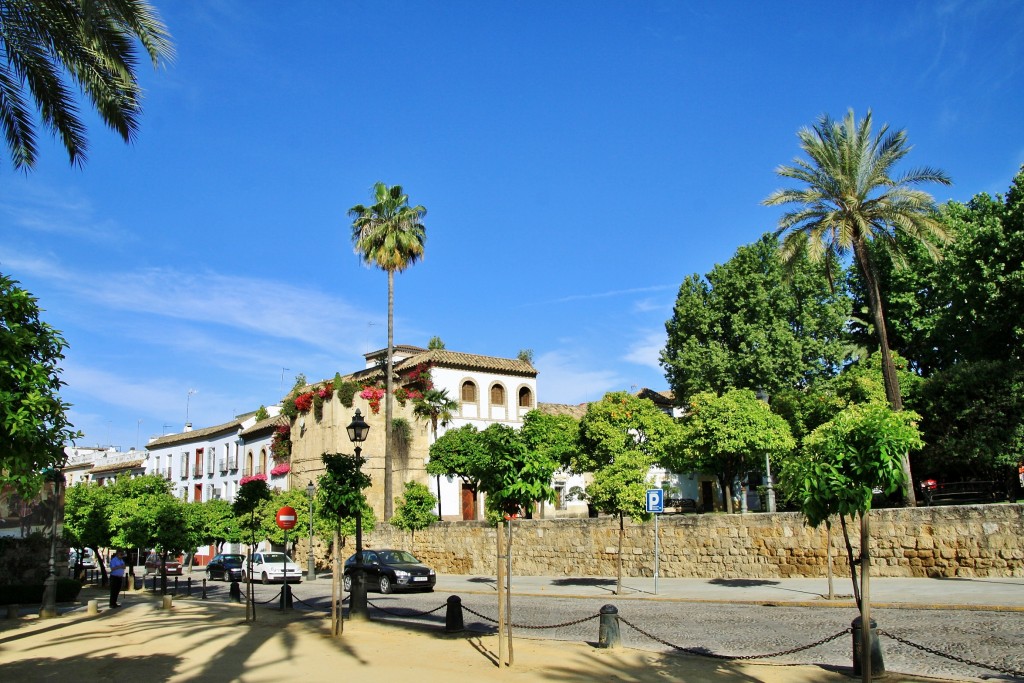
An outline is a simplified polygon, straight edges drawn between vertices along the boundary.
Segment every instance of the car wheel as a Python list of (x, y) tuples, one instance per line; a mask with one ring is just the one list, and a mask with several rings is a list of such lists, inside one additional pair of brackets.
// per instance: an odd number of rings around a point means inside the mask
[(379, 579), (379, 587), (380, 593), (385, 594), (391, 593), (392, 587), (391, 580), (386, 576), (382, 575)]
[(263, 585), (269, 584), (269, 580), (268, 576), (266, 572), (263, 572), (261, 577)]
[(351, 592), (352, 588), (352, 575), (346, 574), (343, 579), (343, 584), (345, 592)]

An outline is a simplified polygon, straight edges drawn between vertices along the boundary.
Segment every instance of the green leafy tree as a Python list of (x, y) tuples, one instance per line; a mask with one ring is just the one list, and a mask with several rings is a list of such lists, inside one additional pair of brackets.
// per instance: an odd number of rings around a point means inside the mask
[(400, 499), (390, 523), (397, 528), (410, 532), (411, 538), (411, 545), (410, 550), (414, 552), (415, 532), (427, 528), (439, 518), (434, 512), (437, 500), (426, 485), (416, 482), (406, 482), (405, 487), (405, 495)]
[(363, 490), (371, 485), (371, 478), (361, 470), (365, 460), (361, 455), (332, 454), (324, 453), (322, 459), (326, 470), (318, 479), (317, 501), (322, 515), (331, 523), (333, 530), (332, 623), (332, 635), (339, 636), (343, 631), (343, 624), (339, 608), (342, 598), (342, 582), (341, 534), (345, 520), (355, 519), (357, 546), (361, 546), (361, 527), (369, 509)]
[(427, 210), (421, 205), (410, 206), (408, 198), (400, 185), (388, 186), (380, 181), (374, 184), (374, 203), (368, 206), (357, 204), (347, 212), (352, 221), (352, 237), (356, 252), (367, 265), (375, 265), (388, 274), (388, 339), (385, 372), (385, 411), (384, 520), (389, 521), (393, 510), (392, 433), (393, 399), (393, 351), (394, 273), (403, 271), (423, 257), (426, 234), (422, 220)]
[(432, 350), (436, 350), (445, 349), (445, 344), (443, 340), (438, 336), (432, 336), (428, 342), (428, 349)]
[(109, 488), (95, 483), (79, 482), (65, 490), (63, 533), (65, 541), (72, 547), (78, 550), (79, 565), (75, 571), (75, 577), (80, 573), (83, 556), (82, 550), (86, 548), (92, 549), (101, 569), (102, 583), (106, 585), (106, 567), (102, 561), (99, 549), (111, 546), (110, 509), (112, 502)]
[(243, 537), (249, 546), (250, 550), (247, 554), (247, 566), (244, 575), (247, 581), (246, 621), (256, 621), (255, 605), (253, 601), (254, 595), (254, 586), (252, 580), (252, 554), (251, 550), (256, 544), (262, 526), (258, 514), (263, 503), (270, 499), (271, 494), (266, 481), (261, 479), (252, 479), (240, 485), (232, 505), (232, 510), (238, 522), (239, 529)]
[(33, 110), (38, 110), (45, 127), (61, 140), (73, 165), (82, 165), (87, 154), (86, 127), (79, 114), (79, 98), (72, 92), (76, 87), (83, 93), (103, 122), (127, 142), (134, 140), (138, 130), (142, 91), (135, 76), (138, 59), (136, 41), (141, 44), (155, 67), (174, 56), (170, 36), (155, 9), (146, 1), (133, 2), (62, 0), (4, 0), (0, 5), (0, 42), (4, 66), (0, 71), (0, 121), (14, 167), (26, 171), (34, 167), (38, 155)]
[(459, 408), (459, 402), (449, 397), (446, 389), (431, 388), (424, 391), (421, 398), (413, 399), (413, 413), (417, 418), (424, 419), (429, 421), (434, 439), (437, 439), (438, 427), (450, 424)]
[(426, 466), (427, 473), (436, 476), (450, 476), (459, 477), (467, 489), (472, 493), (476, 519), (480, 518), (479, 494), (481, 489), (481, 480), (486, 476), (489, 457), (479, 432), (474, 425), (468, 424), (455, 429), (448, 430), (431, 445), (429, 451), (430, 459)]
[(679, 448), (675, 450), (669, 462), (675, 471), (701, 471), (714, 473), (718, 479), (723, 496), (723, 508), (732, 512), (732, 483), (753, 470), (761, 471), (765, 456), (777, 459), (793, 449), (795, 444), (788, 425), (782, 417), (773, 413), (768, 405), (750, 390), (736, 389), (719, 396), (707, 391), (693, 397), (681, 425), (682, 431)]
[[(782, 476), (797, 493), (802, 511), (809, 525), (816, 527), (836, 514), (842, 520), (855, 594), (857, 594), (856, 564), (845, 520), (847, 516), (860, 518), (861, 579), (858, 600), (863, 624), (870, 624), (869, 568), (870, 564), (870, 533), (868, 513), (871, 508), (875, 488), (891, 495), (902, 487), (904, 475), (903, 463), (912, 451), (920, 448), (922, 443), (916, 423), (919, 416), (912, 412), (896, 411), (881, 403), (850, 406), (805, 439), (806, 458), (790, 460), (783, 469)], [(870, 675), (871, 629), (863, 628), (862, 650), (865, 679)]]
[[(780, 219), (777, 234), (786, 234), (782, 248), (783, 259), (790, 261), (806, 256), (832, 264), (851, 252), (865, 285), (870, 311), (882, 358), (887, 399), (895, 410), (902, 410), (903, 402), (895, 365), (892, 361), (881, 288), (870, 248), (872, 242), (898, 247), (894, 235), (901, 233), (920, 243), (936, 255), (947, 234), (931, 195), (912, 186), (927, 183), (951, 184), (949, 178), (941, 171), (929, 168), (915, 169), (894, 177), (894, 168), (911, 150), (904, 130), (889, 133), (887, 125), (883, 125), (877, 135), (873, 135), (871, 111), (858, 123), (851, 109), (840, 123), (824, 114), (812, 129), (803, 129), (798, 134), (802, 150), (810, 159), (796, 159), (793, 166), (781, 166), (777, 170), (778, 175), (804, 184), (802, 188), (777, 190), (763, 202), (771, 206), (794, 204)], [(903, 499), (906, 505), (916, 505), (908, 456), (904, 463)]]
[(579, 421), (568, 415), (552, 415), (536, 410), (531, 410), (524, 416), (523, 425), (520, 430), (520, 434), (528, 450), (535, 452), (565, 468), (579, 458)]
[(838, 283), (824, 264), (798, 263), (788, 273), (779, 259), (777, 239), (767, 234), (754, 244), (740, 247), (732, 258), (703, 277), (687, 276), (680, 288), (671, 319), (666, 322), (667, 341), (660, 360), (675, 396), (682, 401), (702, 391), (721, 393), (733, 388), (761, 389), (773, 395), (785, 389), (800, 388), (839, 372), (848, 350), (845, 328), (851, 305), (841, 278)]
[(184, 503), (168, 493), (143, 493), (135, 497), (115, 499), (111, 507), (111, 546), (118, 548), (153, 548), (159, 553), (161, 560), (161, 591), (165, 594), (167, 589), (165, 568), (168, 555), (178, 555), (190, 547), (195, 538), (191, 519), (186, 512)]
[(530, 451), (517, 431), (506, 425), (495, 423), (490, 425), (480, 433), (480, 440), (488, 457), (480, 485), (495, 509), (499, 509), (510, 515), (525, 511), (527, 518), (532, 517), (533, 505), (538, 502), (553, 500), (554, 490), (551, 485), (551, 478), (558, 466), (557, 462), (541, 451)]
[(612, 392), (605, 395), (601, 401), (591, 403), (579, 424), (579, 449), (570, 457), (569, 470), (578, 473), (595, 472), (614, 462), (617, 457), (626, 452), (639, 451), (647, 456), (653, 464), (661, 464), (679, 436), (678, 427), (674, 420), (648, 399), (642, 399), (626, 392)]
[(602, 512), (617, 515), (619, 523), (617, 558), (617, 575), (616, 594), (622, 594), (624, 519), (627, 515), (636, 522), (649, 521), (651, 516), (646, 510), (646, 493), (650, 469), (654, 463), (651, 456), (639, 450), (631, 449), (619, 453), (613, 461), (595, 472), (593, 480), (586, 489), (586, 495), (590, 504)]
[[(0, 274), (0, 397), (0, 486), (12, 486), (22, 498), (31, 498), (42, 489), (44, 470), (60, 470), (65, 463), (64, 445), (80, 436), (67, 419), (66, 411), (70, 406), (62, 401), (59, 393), (65, 382), (61, 381), (59, 364), (64, 358), (65, 341), (59, 332), (41, 320), (37, 299), (20, 287), (17, 281)], [(4, 91), (0, 85), (0, 99)]]

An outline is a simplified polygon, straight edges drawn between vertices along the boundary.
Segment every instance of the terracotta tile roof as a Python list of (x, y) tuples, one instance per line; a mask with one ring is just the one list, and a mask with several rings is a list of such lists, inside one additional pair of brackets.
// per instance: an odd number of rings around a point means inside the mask
[(551, 415), (568, 415), (576, 419), (581, 419), (586, 414), (589, 403), (574, 404), (538, 403), (537, 407), (540, 412)]
[(235, 419), (223, 424), (191, 431), (167, 435), (159, 437), (151, 441), (147, 444), (147, 448), (161, 447), (181, 443), (187, 443), (193, 441), (203, 441), (214, 435), (220, 435), (229, 432), (233, 432), (238, 430), (242, 423), (242, 419), (236, 418)]
[(271, 431), (279, 425), (286, 425), (290, 423), (289, 419), (283, 415), (279, 415), (266, 418), (257, 422), (253, 425), (241, 431), (238, 435), (243, 438), (260, 434)]
[(638, 398), (650, 400), (658, 405), (675, 406), (674, 392), (667, 390), (658, 392), (647, 388), (642, 388), (635, 394)]
[(125, 461), (118, 463), (93, 467), (90, 471), (91, 474), (96, 474), (129, 470), (134, 469), (139, 469), (144, 467), (145, 459), (139, 459), (137, 460)]

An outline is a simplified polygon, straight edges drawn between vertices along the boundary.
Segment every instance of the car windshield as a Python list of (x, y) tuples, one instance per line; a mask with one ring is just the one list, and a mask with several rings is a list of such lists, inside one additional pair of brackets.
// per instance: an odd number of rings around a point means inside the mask
[(263, 563), (278, 563), (291, 562), (290, 558), (288, 558), (282, 553), (263, 553)]
[(391, 564), (404, 564), (419, 563), (418, 559), (410, 553), (402, 550), (398, 550), (394, 551), (385, 551), (379, 553), (381, 562)]
[(226, 562), (239, 562), (243, 560), (243, 555), (223, 555), (222, 560)]

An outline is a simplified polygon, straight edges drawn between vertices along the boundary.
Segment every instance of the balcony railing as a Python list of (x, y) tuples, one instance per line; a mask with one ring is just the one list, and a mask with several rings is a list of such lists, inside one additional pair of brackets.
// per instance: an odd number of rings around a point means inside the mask
[(219, 459), (219, 471), (222, 473), (226, 473), (228, 470), (228, 464), (226, 459)]

